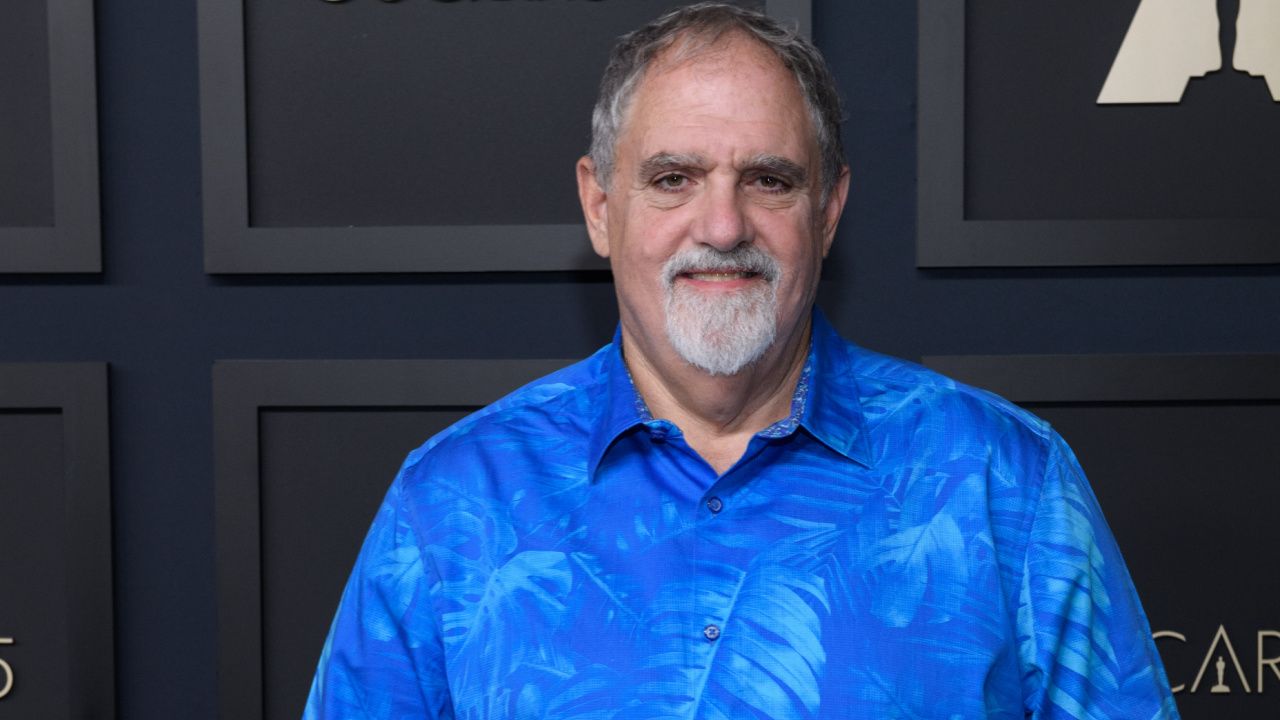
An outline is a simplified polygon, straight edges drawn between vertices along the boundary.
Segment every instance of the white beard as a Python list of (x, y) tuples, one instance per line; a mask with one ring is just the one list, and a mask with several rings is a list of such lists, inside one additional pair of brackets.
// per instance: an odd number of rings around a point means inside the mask
[[(734, 375), (758, 360), (775, 341), (777, 328), (777, 287), (780, 271), (777, 262), (765, 252), (751, 245), (742, 245), (729, 252), (722, 252), (706, 247), (682, 252), (669, 259), (663, 269), (665, 322), (668, 339), (678, 354), (687, 362), (713, 375)], [(756, 273), (767, 282), (741, 291), (703, 293), (676, 280), (679, 273), (695, 270), (744, 270)]]

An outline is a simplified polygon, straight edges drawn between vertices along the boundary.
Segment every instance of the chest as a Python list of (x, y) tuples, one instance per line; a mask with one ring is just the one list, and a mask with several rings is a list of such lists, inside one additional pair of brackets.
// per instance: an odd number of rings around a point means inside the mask
[(763, 452), (749, 473), (717, 475), (692, 463), (674, 446), (669, 453), (605, 467), (599, 481), (571, 493), (512, 494), (510, 507), (467, 527), (488, 537), (452, 540), (474, 551), (474, 557), (437, 562), (442, 576), (435, 605), (442, 626), (455, 706), (489, 710), (475, 717), (573, 717), (588, 707), (627, 709), (619, 717), (785, 717), (951, 717), (938, 708), (958, 709), (961, 716), (1001, 717), (985, 704), (992, 684), (1017, 687), (1009, 595), (994, 547), (990, 490), (981, 479), (905, 469), (887, 474), (792, 453), (785, 464)]

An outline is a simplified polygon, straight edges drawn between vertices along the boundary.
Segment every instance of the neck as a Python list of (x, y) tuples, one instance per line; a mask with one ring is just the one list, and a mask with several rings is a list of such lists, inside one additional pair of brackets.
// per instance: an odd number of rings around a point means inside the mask
[(622, 331), (626, 362), (636, 388), (654, 417), (670, 420), (680, 428), (689, 444), (720, 474), (741, 456), (752, 436), (790, 414), (792, 398), (806, 359), (811, 331), (811, 320), (807, 317), (789, 335), (781, 336), (759, 361), (730, 376), (712, 375), (687, 363), (665, 346), (657, 353), (650, 353), (629, 333), (625, 322)]

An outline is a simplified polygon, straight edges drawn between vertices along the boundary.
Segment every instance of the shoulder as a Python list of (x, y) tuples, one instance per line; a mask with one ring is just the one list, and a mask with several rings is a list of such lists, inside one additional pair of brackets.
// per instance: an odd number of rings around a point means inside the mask
[(401, 479), (409, 484), (425, 475), (444, 472), (456, 477), (470, 473), (481, 467), (496, 467), (541, 453), (555, 452), (566, 455), (565, 444), (572, 445), (583, 441), (598, 409), (595, 402), (605, 381), (602, 371), (607, 346), (591, 356), (529, 383), (463, 418), (431, 437), (407, 456), (401, 471)]
[(895, 438), (912, 443), (914, 453), (944, 453), (949, 457), (966, 456), (972, 459), (979, 457), (1043, 469), (1049, 454), (1060, 440), (1048, 423), (1032, 413), (993, 393), (958, 381), (917, 364), (850, 345), (851, 371), (856, 381), (864, 419), (873, 435), (892, 443)]
[(916, 364), (855, 348), (856, 360), (852, 365), (876, 469), (903, 506), (912, 508), (913, 517), (948, 518), (966, 538), (980, 539), (994, 550), (1001, 586), (1010, 604), (1021, 582), (1032, 529), (1048, 498), (1050, 512), (1064, 512), (1078, 504), (1058, 500), (1088, 495), (1088, 487), (1066, 445), (1047, 422), (995, 394), (958, 381)]

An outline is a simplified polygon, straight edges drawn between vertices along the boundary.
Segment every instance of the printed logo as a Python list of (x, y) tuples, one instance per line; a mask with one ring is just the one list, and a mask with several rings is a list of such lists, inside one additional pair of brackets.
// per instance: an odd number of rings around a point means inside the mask
[(1098, 104), (1179, 103), (1190, 79), (1220, 70), (1229, 62), (1235, 71), (1264, 78), (1273, 100), (1280, 102), (1280, 0), (1238, 0), (1238, 13), (1235, 2), (1220, 0), (1143, 0), (1138, 8), (1097, 100)]
[[(1247, 694), (1264, 693), (1266, 681), (1271, 674), (1280, 680), (1280, 656), (1267, 656), (1267, 641), (1280, 639), (1280, 631), (1270, 630), (1259, 630), (1256, 634), (1256, 651), (1252, 670), (1256, 670), (1253, 686), (1224, 625), (1220, 625), (1204, 653), (1199, 669), (1189, 687), (1186, 683), (1170, 677), (1173, 693), (1197, 693), (1204, 684), (1208, 685), (1208, 693), (1218, 695), (1232, 694), (1234, 685)], [(1164, 639), (1173, 640), (1184, 645), (1188, 643), (1188, 637), (1182, 633), (1170, 630), (1163, 630), (1152, 634), (1157, 641)], [(1212, 661), (1215, 674), (1205, 677)], [(1171, 647), (1161, 651), (1163, 656), (1170, 657), (1164, 653), (1175, 652)]]

